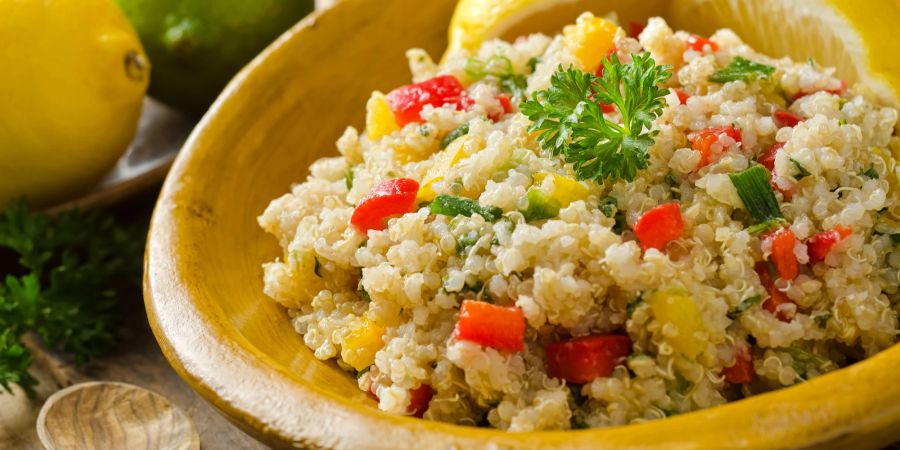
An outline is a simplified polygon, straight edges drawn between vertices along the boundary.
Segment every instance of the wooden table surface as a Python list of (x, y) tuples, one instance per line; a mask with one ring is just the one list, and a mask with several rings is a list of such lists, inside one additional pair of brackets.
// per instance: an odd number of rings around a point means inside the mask
[[(168, 364), (149, 328), (140, 290), (118, 300), (122, 319), (121, 340), (114, 352), (78, 370), (61, 358), (44, 350), (36, 339), (29, 337), (26, 343), (36, 358), (31, 372), (40, 380), (37, 399), (31, 401), (21, 392), (13, 397), (0, 389), (0, 449), (43, 450), (37, 438), (35, 423), (38, 412), (45, 399), (60, 388), (79, 382), (95, 380), (131, 383), (151, 390), (167, 398), (190, 416), (200, 435), (202, 448), (207, 450), (226, 449), (242, 449), (255, 450), (268, 448), (250, 437), (233, 425), (189, 387)], [(148, 220), (157, 193), (154, 189), (124, 203), (113, 212), (122, 219), (137, 222), (144, 222)]]

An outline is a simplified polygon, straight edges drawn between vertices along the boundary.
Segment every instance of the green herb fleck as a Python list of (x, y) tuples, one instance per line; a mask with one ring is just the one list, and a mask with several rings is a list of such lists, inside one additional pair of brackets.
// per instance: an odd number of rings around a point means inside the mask
[(880, 178), (878, 172), (873, 168), (875, 167), (870, 167), (869, 169), (864, 172), (863, 171), (863, 175), (871, 179), (876, 179)]
[(499, 219), (502, 215), (503, 211), (499, 208), (491, 205), (483, 206), (474, 200), (443, 194), (439, 194), (430, 205), (430, 209), (433, 214), (445, 215), (452, 217), (460, 215), (470, 217), (474, 214), (481, 215), (487, 222), (493, 222)]
[(617, 202), (616, 197), (608, 196), (600, 200), (598, 208), (605, 216), (609, 218), (613, 218), (618, 209), (617, 208)]
[(320, 268), (321, 268), (320, 262), (317, 256), (314, 256), (314, 272), (317, 277), (322, 278), (322, 276), (320, 272)]
[(816, 65), (816, 63), (813, 57), (808, 57), (807, 59), (807, 63), (809, 66), (814, 68)]
[(729, 176), (746, 208), (756, 224), (760, 224), (770, 220), (783, 218), (781, 213), (772, 187), (769, 181), (769, 173), (766, 168), (760, 165), (755, 165), (740, 172), (730, 173)]
[(369, 372), (370, 368), (371, 367), (367, 367), (362, 370), (357, 372), (356, 379), (357, 377), (357, 380), (361, 379), (365, 374)]
[(533, 73), (536, 69), (537, 64), (539, 64), (541, 60), (541, 58), (537, 57), (531, 57), (527, 62), (527, 64), (526, 64), (529, 69), (529, 73)]
[(671, 172), (669, 172), (665, 175), (664, 180), (668, 185), (672, 187), (679, 186), (680, 183), (678, 181)]
[(761, 223), (753, 225), (747, 228), (748, 233), (751, 235), (758, 235), (762, 233), (768, 232), (784, 226), (787, 222), (783, 219), (777, 218), (779, 219), (771, 219)]
[(838, 122), (839, 126), (847, 125), (847, 123), (846, 119), (842, 118), (839, 118)]
[(799, 162), (793, 158), (789, 158), (790, 162), (794, 165), (798, 172), (794, 179), (800, 180), (806, 177), (811, 175), (811, 173)]
[(352, 189), (354, 181), (355, 175), (355, 174), (352, 169), (348, 169), (344, 176), (345, 184), (346, 186), (348, 191)]
[[(662, 99), (670, 91), (659, 86), (671, 77), (670, 67), (656, 64), (649, 53), (634, 54), (632, 63), (622, 64), (615, 54), (603, 60), (604, 76), (600, 77), (572, 68), (564, 69), (560, 66), (552, 76), (550, 89), (533, 93), (532, 99), (520, 104), (520, 110), (533, 122), (528, 131), (539, 133), (538, 140), (542, 148), (572, 164), (578, 180), (613, 181), (620, 179), (633, 181), (638, 171), (648, 167), (648, 149), (653, 143), (658, 130), (652, 130), (652, 122), (662, 111)], [(608, 120), (601, 109), (600, 103), (615, 106), (622, 118), (621, 125)]]
[(476, 231), (473, 230), (461, 236), (456, 238), (457, 243), (456, 247), (458, 256), (462, 256), (468, 253), (468, 252), (477, 242), (480, 236)]
[(774, 73), (774, 67), (751, 61), (737, 55), (727, 66), (717, 71), (710, 76), (709, 81), (719, 83), (723, 83), (740, 80), (746, 81), (767, 78)]
[(470, 128), (467, 122), (464, 124), (460, 125), (449, 132), (441, 141), (439, 145), (440, 149), (444, 149), (449, 146), (452, 142), (468, 133)]
[(638, 296), (627, 304), (625, 309), (626, 317), (630, 318), (636, 309), (643, 301), (642, 294), (639, 294)]
[(819, 328), (826, 328), (828, 321), (832, 318), (832, 314), (830, 313), (825, 313), (823, 314), (817, 315), (813, 317), (814, 320), (816, 324)]
[(428, 137), (431, 133), (431, 129), (427, 124), (423, 124), (418, 127), (418, 132), (421, 136), (426, 137)]
[(500, 77), (500, 86), (503, 91), (515, 96), (522, 98), (525, 96), (525, 91), (527, 88), (527, 79), (524, 75), (518, 74), (512, 74)]
[(357, 293), (360, 299), (367, 302), (371, 302), (372, 300), (370, 295), (367, 291), (367, 290), (361, 287), (361, 284), (357, 292)]
[(890, 235), (891, 241), (895, 244), (900, 244), (900, 233), (895, 233)]
[(526, 193), (527, 208), (521, 211), (527, 222), (549, 219), (557, 216), (561, 207), (560, 202), (552, 197), (541, 189), (532, 186)]
[(727, 317), (732, 320), (736, 320), (739, 316), (761, 301), (761, 295), (754, 295), (743, 300), (736, 308), (731, 311), (727, 312)]

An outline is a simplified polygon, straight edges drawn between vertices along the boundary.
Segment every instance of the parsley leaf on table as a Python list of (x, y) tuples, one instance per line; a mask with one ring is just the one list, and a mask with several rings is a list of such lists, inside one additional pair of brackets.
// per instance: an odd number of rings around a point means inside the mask
[[(567, 163), (572, 163), (578, 180), (613, 181), (618, 179), (633, 180), (639, 170), (648, 167), (648, 149), (658, 131), (652, 129), (652, 122), (662, 111), (662, 99), (669, 91), (658, 86), (672, 76), (668, 66), (657, 65), (648, 53), (634, 54), (632, 63), (622, 64), (614, 53), (603, 61), (604, 69), (602, 78), (570, 67), (566, 69), (560, 68), (552, 75), (550, 89), (533, 93), (532, 99), (520, 104), (520, 110), (533, 121), (528, 130), (540, 132), (538, 140), (542, 147), (555, 156), (561, 155)], [(614, 122), (604, 116), (601, 103), (615, 106), (621, 116), (622, 124)]]
[(739, 80), (748, 81), (760, 78), (767, 78), (774, 73), (774, 67), (751, 61), (737, 55), (727, 66), (715, 72), (709, 77), (709, 81), (718, 83), (722, 83)]
[(17, 255), (18, 275), (7, 273), (0, 286), (0, 367), (0, 387), (9, 392), (12, 384), (17, 384), (32, 396), (36, 380), (26, 372), (31, 362), (31, 354), (21, 343), (21, 337), (28, 332), (35, 332), (45, 344), (68, 355), (79, 365), (111, 349), (115, 342), (114, 299), (121, 281), (139, 281), (143, 243), (143, 230), (122, 227), (111, 217), (100, 212), (65, 212), (52, 219), (41, 213), (29, 213), (27, 205), (21, 201), (0, 213), (0, 247), (13, 252)]

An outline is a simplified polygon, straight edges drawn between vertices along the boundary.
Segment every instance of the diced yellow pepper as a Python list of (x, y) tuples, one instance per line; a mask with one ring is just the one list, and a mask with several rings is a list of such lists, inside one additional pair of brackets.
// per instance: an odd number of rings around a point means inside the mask
[(571, 203), (578, 200), (585, 200), (591, 191), (581, 183), (574, 179), (566, 176), (554, 173), (537, 172), (533, 177), (536, 184), (541, 184), (548, 175), (552, 178), (552, 185), (551, 196), (555, 199), (559, 201), (562, 207), (566, 207)]
[(417, 201), (433, 201), (436, 196), (436, 194), (433, 189), (433, 184), (442, 180), (443, 180), (443, 176), (438, 175), (429, 178), (424, 181), (421, 186), (418, 192), (417, 197)]
[(380, 138), (400, 129), (396, 122), (394, 115), (387, 102), (384, 94), (374, 90), (366, 105), (366, 131), (367, 135), (370, 140), (375, 140)]
[(602, 60), (613, 47), (615, 35), (618, 27), (610, 21), (586, 13), (579, 16), (575, 24), (564, 27), (563, 32), (563, 41), (565, 45), (581, 64), (581, 69), (592, 72), (596, 70)]
[(658, 323), (663, 326), (671, 323), (677, 330), (677, 335), (664, 337), (667, 341), (676, 351), (685, 355), (690, 358), (694, 358), (705, 350), (707, 344), (695, 334), (705, 329), (700, 312), (690, 294), (682, 289), (669, 288), (657, 291), (649, 298), (648, 303)]
[(363, 317), (358, 322), (351, 326), (350, 331), (344, 336), (342, 345), (341, 356), (344, 361), (358, 371), (359, 371), (371, 366), (374, 362), (376, 353), (383, 347), (383, 336), (385, 331), (383, 327)]
[(417, 197), (417, 201), (431, 201), (435, 198), (436, 194), (433, 189), (433, 184), (444, 179), (443, 174), (460, 161), (483, 148), (485, 143), (483, 138), (479, 136), (465, 135), (455, 140), (444, 150), (435, 156), (435, 166), (430, 170), (421, 184)]

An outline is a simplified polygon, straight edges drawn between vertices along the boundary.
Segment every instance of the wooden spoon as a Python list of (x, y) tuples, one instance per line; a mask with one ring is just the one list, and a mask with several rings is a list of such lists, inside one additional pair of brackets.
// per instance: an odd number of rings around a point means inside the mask
[(125, 449), (143, 448), (165, 450), (196, 450), (200, 448), (199, 437), (192, 422), (186, 414), (163, 397), (151, 391), (129, 384), (109, 382), (87, 382), (68, 387), (52, 395), (43, 406), (37, 419), (37, 430), (40, 441), (48, 450)]

